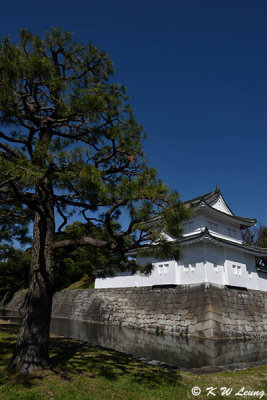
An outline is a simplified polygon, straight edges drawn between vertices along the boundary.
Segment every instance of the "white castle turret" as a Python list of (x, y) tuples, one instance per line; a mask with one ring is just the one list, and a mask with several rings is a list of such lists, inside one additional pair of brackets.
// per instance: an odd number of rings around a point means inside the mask
[[(210, 283), (264, 291), (267, 291), (267, 273), (256, 265), (256, 258), (267, 256), (267, 249), (247, 245), (242, 240), (241, 230), (255, 225), (258, 220), (236, 216), (225, 201), (218, 186), (215, 191), (185, 202), (193, 209), (193, 217), (182, 225), (184, 232), (183, 237), (179, 240), (183, 257), (178, 262), (174, 260), (159, 260), (137, 257), (137, 262), (141, 265), (146, 265), (151, 261), (154, 267), (150, 275), (146, 275), (139, 273), (133, 274), (127, 271), (123, 272), (115, 272), (113, 276), (107, 276), (103, 278), (97, 277), (95, 281), (95, 288), (105, 288), (166, 285), (189, 285), (203, 283)], [(170, 241), (175, 239), (166, 234)]]

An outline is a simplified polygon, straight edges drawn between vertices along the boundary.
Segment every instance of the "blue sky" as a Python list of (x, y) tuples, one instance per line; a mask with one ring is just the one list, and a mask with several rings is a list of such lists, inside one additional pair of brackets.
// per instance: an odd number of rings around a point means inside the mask
[(267, 125), (267, 28), (266, 20), (267, 5), (265, 1), (228, 0), (148, 1), (118, 1), (104, 0), (97, 2), (77, 0), (73, 2), (49, 0), (39, 3), (35, 1), (13, 1), (1, 3), (0, 26), (1, 35), (8, 34), (15, 42), (19, 28), (25, 27), (38, 34), (51, 27), (60, 26), (75, 33), (75, 40), (85, 42), (92, 41), (108, 53), (115, 66), (115, 80), (126, 85), (137, 121), (143, 125), (147, 135), (144, 145), (149, 164), (157, 168), (159, 175), (171, 188), (179, 191), (183, 200), (214, 190), (216, 183), (220, 186), (226, 200), (234, 212), (244, 217), (254, 217), (267, 226), (267, 192), (266, 177)]

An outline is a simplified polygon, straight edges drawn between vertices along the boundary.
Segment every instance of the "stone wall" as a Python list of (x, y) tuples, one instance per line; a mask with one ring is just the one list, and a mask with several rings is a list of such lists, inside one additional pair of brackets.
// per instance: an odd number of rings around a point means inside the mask
[[(73, 290), (64, 290), (55, 294), (53, 304), (53, 316), (97, 322), (153, 331), (162, 330), (166, 333), (175, 334), (182, 334), (212, 338), (222, 338), (252, 336), (267, 336), (267, 292), (262, 292), (250, 290), (244, 290), (203, 284), (194, 286), (179, 286), (175, 288), (151, 288), (147, 287), (131, 288), (103, 289)], [(0, 303), (0, 308), (17, 311), (23, 303), (25, 293), (20, 292), (15, 294), (11, 301), (3, 299)]]

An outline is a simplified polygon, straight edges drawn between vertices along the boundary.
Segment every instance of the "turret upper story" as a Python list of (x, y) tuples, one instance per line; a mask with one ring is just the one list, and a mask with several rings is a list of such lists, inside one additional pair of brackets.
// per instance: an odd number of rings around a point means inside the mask
[(192, 216), (190, 220), (184, 222), (182, 225), (184, 232), (184, 237), (189, 236), (203, 232), (207, 227), (212, 235), (237, 243), (243, 243), (242, 238), (241, 230), (247, 227), (254, 226), (258, 220), (236, 216), (229, 207), (225, 201), (219, 188), (217, 187), (215, 191), (185, 202), (188, 206), (192, 207)]

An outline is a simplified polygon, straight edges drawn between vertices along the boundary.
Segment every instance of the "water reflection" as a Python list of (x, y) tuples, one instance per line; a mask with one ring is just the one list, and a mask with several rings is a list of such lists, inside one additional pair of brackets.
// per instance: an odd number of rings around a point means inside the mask
[(51, 332), (57, 335), (66, 336), (89, 342), (94, 345), (98, 345), (109, 348), (143, 357), (161, 361), (185, 368), (200, 367), (208, 365), (221, 365), (235, 363), (257, 361), (267, 359), (267, 341), (222, 341), (180, 337), (167, 335), (161, 336), (143, 331), (108, 325), (104, 325), (82, 321), (52, 318)]
[[(215, 366), (236, 363), (244, 363), (260, 361), (267, 358), (267, 340), (240, 341), (234, 340), (212, 340), (180, 337), (167, 335), (158, 335), (138, 330), (108, 325), (104, 325), (82, 321), (57, 318), (52, 318), (51, 327), (51, 332), (56, 335), (63, 336), (85, 341), (93, 345), (97, 345), (146, 358), (157, 360), (185, 368), (195, 368), (210, 365)], [(11, 320), (15, 322), (19, 322), (18, 314), (13, 312), (6, 312), (0, 311), (1, 315), (8, 315)]]

